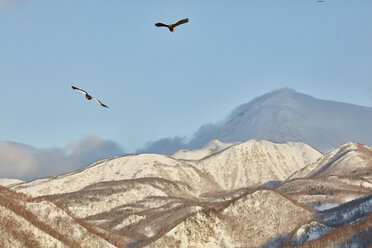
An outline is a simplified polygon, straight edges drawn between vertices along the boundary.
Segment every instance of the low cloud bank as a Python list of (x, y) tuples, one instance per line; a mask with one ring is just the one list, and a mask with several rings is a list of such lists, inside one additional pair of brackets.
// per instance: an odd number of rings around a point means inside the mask
[(28, 181), (36, 178), (52, 176), (76, 170), (87, 166), (93, 162), (101, 159), (115, 156), (122, 155), (124, 152), (120, 145), (110, 140), (104, 140), (95, 136), (88, 136), (78, 140), (72, 140), (67, 146), (62, 148), (40, 149), (23, 144), (11, 142), (0, 141), (0, 178), (11, 178), (24, 180)]
[(149, 142), (141, 149), (136, 152), (138, 153), (153, 153), (166, 155), (174, 153), (182, 149), (186, 149), (190, 150), (199, 148), (203, 146), (207, 143), (215, 138), (219, 132), (220, 124), (214, 124), (210, 123), (200, 127), (197, 132), (193, 135), (191, 139), (187, 139), (187, 137), (169, 137), (160, 139), (160, 140)]
[(161, 139), (156, 141), (148, 142), (144, 147), (144, 148), (137, 150), (136, 153), (147, 153), (164, 154), (168, 154), (173, 153), (181, 149), (185, 149), (186, 145), (185, 137), (181, 137), (175, 136), (177, 137), (173, 137), (163, 138)]

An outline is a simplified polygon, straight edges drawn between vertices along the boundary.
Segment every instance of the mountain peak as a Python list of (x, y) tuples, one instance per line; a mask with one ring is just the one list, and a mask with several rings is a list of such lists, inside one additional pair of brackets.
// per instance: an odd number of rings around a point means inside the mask
[(371, 145), (372, 135), (368, 130), (372, 123), (372, 108), (326, 100), (321, 100), (305, 94), (299, 93), (287, 87), (267, 93), (249, 102), (239, 106), (232, 112), (224, 122), (219, 125), (214, 137), (223, 142), (231, 142), (244, 141), (250, 139), (264, 139), (276, 142), (298, 141), (306, 143), (324, 153), (326, 153), (350, 141)]
[[(369, 130), (372, 125), (372, 108), (334, 101), (318, 99), (306, 94), (301, 93), (289, 88), (283, 88), (267, 93), (237, 107), (228, 115), (226, 119), (218, 123), (205, 125), (195, 132), (191, 140), (182, 146), (188, 149), (196, 149), (204, 146), (211, 140), (218, 140), (225, 143), (243, 142), (252, 139), (262, 139), (280, 143), (292, 141), (305, 143), (324, 153), (328, 152), (346, 143), (351, 141), (368, 145), (372, 145), (372, 134)], [(168, 154), (172, 152), (176, 152), (175, 147), (182, 148), (177, 139), (168, 146), (173, 148)], [(154, 152), (157, 150), (156, 141), (154, 147), (148, 147), (145, 151)]]
[(243, 104), (239, 106), (234, 110), (233, 110), (228, 119), (232, 119), (238, 116), (241, 116), (250, 111), (256, 111), (260, 110), (263, 106), (280, 106), (293, 107), (297, 106), (301, 99), (306, 98), (311, 96), (303, 94), (297, 92), (289, 88), (280, 88), (282, 89), (275, 90), (258, 97), (247, 103)]
[(253, 104), (257, 99), (256, 104), (260, 106), (267, 105), (273, 105), (289, 107), (295, 107), (301, 102), (304, 100), (309, 98), (310, 96), (298, 92), (289, 88), (280, 88), (282, 89), (272, 91), (257, 98), (252, 101)]
[(269, 92), (269, 94), (272, 93), (270, 94), (277, 95), (283, 95), (290, 96), (296, 94), (302, 94), (292, 89), (287, 87), (283, 87), (283, 88), (278, 89), (271, 92)]

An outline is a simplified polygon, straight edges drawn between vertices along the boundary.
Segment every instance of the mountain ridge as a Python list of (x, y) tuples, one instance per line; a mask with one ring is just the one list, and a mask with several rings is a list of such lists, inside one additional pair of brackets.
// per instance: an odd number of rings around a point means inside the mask
[[(155, 154), (134, 154), (111, 158), (98, 161), (87, 167), (74, 172), (63, 174), (56, 177), (40, 179), (25, 183), (17, 184), (14, 189), (30, 193), (34, 196), (42, 195), (49, 190), (49, 194), (62, 193), (69, 193), (64, 190), (75, 188), (76, 191), (82, 189), (87, 185), (103, 181), (120, 180), (127, 180), (146, 177), (157, 177), (169, 180), (182, 182), (190, 180), (193, 181), (190, 185), (200, 184), (204, 185), (204, 189), (216, 189), (216, 187), (222, 190), (233, 189), (232, 183), (229, 187), (224, 180), (214, 178), (218, 174), (225, 178), (230, 177), (226, 175), (233, 173), (238, 174), (243, 173), (237, 187), (242, 187), (253, 186), (253, 181), (256, 186), (272, 180), (283, 180), (296, 170), (303, 167), (308, 163), (319, 158), (322, 154), (309, 146), (299, 142), (275, 143), (262, 140), (250, 140), (250, 141), (228, 145), (226, 149), (218, 150), (211, 154), (198, 160), (189, 160), (177, 159), (170, 156)], [(242, 171), (233, 171), (231, 166), (225, 168), (227, 161), (233, 159), (236, 169), (241, 167)], [(258, 171), (262, 170), (261, 176), (255, 176), (247, 171), (253, 168)], [(250, 154), (255, 158), (251, 161), (244, 157)], [(291, 161), (291, 166), (286, 166), (286, 160)], [(220, 167), (212, 167), (211, 164), (220, 164)], [(48, 186), (48, 182), (53, 183), (53, 187)], [(31, 189), (35, 190), (39, 193), (34, 193)], [(273, 154), (268, 156), (269, 152)]]
[[(351, 240), (357, 244), (365, 244), (369, 239), (357, 240), (372, 233), (372, 227), (369, 221), (372, 207), (372, 180), (361, 173), (354, 174), (347, 165), (355, 166), (355, 160), (360, 168), (370, 168), (372, 159), (372, 148), (354, 143), (348, 143), (325, 155), (308, 145), (300, 142), (277, 143), (259, 139), (243, 142), (226, 144), (219, 141), (212, 141), (200, 150), (186, 151), (168, 156), (156, 154), (133, 154), (100, 160), (83, 169), (53, 177), (0, 187), (0, 223), (6, 225), (5, 242), (0, 235), (0, 246), (8, 248), (30, 242), (36, 247), (95, 247), (168, 247), (172, 245), (176, 247), (245, 247), (274, 247), (302, 245), (306, 247), (307, 243), (331, 242), (335, 232), (343, 237), (343, 244)], [(330, 161), (335, 165), (327, 166), (321, 173), (313, 174)]]

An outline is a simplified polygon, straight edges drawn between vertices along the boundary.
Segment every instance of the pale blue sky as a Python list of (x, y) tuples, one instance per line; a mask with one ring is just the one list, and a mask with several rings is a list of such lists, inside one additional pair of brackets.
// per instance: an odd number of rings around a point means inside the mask
[[(71, 140), (78, 140), (88, 135), (92, 135), (118, 143), (125, 151), (132, 152), (143, 146), (146, 142), (164, 137), (190, 135), (203, 124), (221, 120), (235, 107), (269, 91), (285, 87), (320, 98), (358, 104), (372, 107), (372, 0), (325, 0), (324, 4), (313, 0), (243, 0), (239, 1), (205, 0), (163, 0), (158, 1), (90, 0), (0, 0), (0, 141), (13, 141), (41, 148), (65, 147)], [(190, 19), (189, 23), (176, 28), (175, 34), (164, 28), (156, 28), (153, 24), (159, 21), (169, 23), (185, 17)], [(72, 91), (71, 84), (84, 89), (110, 107), (106, 109), (93, 102), (86, 101), (80, 93)]]

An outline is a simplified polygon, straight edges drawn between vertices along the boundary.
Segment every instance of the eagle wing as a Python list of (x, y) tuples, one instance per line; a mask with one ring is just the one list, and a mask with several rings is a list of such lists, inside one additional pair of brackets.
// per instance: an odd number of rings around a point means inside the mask
[(168, 25), (163, 23), (156, 23), (155, 26), (160, 27), (168, 27)]
[(171, 25), (175, 27), (177, 26), (188, 22), (190, 20), (187, 18), (185, 19), (180, 20), (173, 24)]
[(110, 108), (104, 104), (97, 99), (93, 97), (92, 98), (103, 107)]
[(85, 95), (89, 94), (87, 92), (76, 87), (72, 86), (72, 90), (73, 89), (82, 93)]

